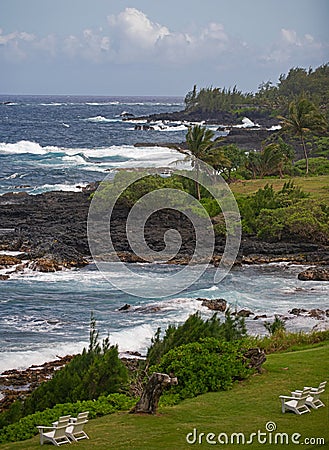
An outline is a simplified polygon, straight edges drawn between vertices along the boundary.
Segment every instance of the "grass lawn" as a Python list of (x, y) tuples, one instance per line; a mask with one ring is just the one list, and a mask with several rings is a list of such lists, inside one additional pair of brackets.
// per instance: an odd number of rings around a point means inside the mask
[(311, 193), (311, 196), (315, 198), (329, 201), (329, 175), (322, 175), (324, 176), (305, 177), (287, 178), (281, 179), (277, 178), (269, 179), (243, 180), (230, 184), (230, 187), (235, 194), (250, 194), (255, 193), (258, 189), (262, 188), (267, 184), (271, 185), (272, 183), (274, 189), (278, 190), (282, 188), (284, 183), (291, 179), (294, 181), (295, 185), (299, 186), (306, 192)]
[[(326, 344), (293, 352), (269, 355), (264, 366), (266, 370), (262, 375), (255, 375), (246, 381), (236, 384), (232, 390), (204, 395), (185, 401), (174, 407), (161, 408), (157, 416), (131, 415), (127, 413), (117, 413), (89, 421), (85, 429), (90, 437), (89, 441), (85, 440), (73, 445), (82, 450), (95, 449), (154, 450), (159, 449), (170, 450), (205, 447), (204, 448), (220, 447), (229, 449), (242, 448), (243, 444), (219, 444), (216, 440), (218, 435), (224, 432), (230, 439), (232, 433), (244, 433), (247, 442), (252, 433), (265, 433), (260, 439), (268, 439), (266, 444), (258, 443), (256, 435), (252, 444), (246, 445), (250, 449), (264, 449), (275, 448), (290, 449), (298, 446), (290, 441), (294, 433), (300, 433), (299, 443), (303, 445), (306, 438), (325, 438), (325, 445), (306, 445), (310, 448), (329, 448), (329, 420), (328, 416), (329, 394), (329, 385), (322, 399), (327, 406), (300, 416), (290, 413), (281, 414), (280, 394), (289, 395), (291, 390), (303, 388), (304, 385), (315, 386), (321, 381), (328, 380), (329, 368), (329, 343)], [(202, 437), (202, 444), (188, 444), (185, 436), (195, 428), (200, 433), (214, 433), (215, 437), (210, 436), (210, 440), (215, 440), (217, 445), (209, 444)], [(13, 449), (29, 450), (39, 448), (39, 439), (36, 437), (23, 442), (0, 445), (0, 450)], [(287, 433), (289, 440), (289, 445), (274, 444), (275, 433)], [(275, 423), (276, 432), (266, 431), (266, 425), (269, 421)], [(222, 440), (226, 437), (222, 434)]]

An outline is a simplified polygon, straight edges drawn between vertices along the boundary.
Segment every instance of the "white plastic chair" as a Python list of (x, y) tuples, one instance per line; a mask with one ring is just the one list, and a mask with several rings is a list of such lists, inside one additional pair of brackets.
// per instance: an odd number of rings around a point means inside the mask
[(40, 443), (42, 446), (45, 441), (49, 441), (57, 446), (68, 443), (70, 444), (72, 442), (68, 438), (66, 434), (66, 430), (69, 424), (70, 416), (63, 416), (59, 418), (58, 422), (54, 423), (52, 427), (46, 426), (37, 426), (40, 433)]
[(306, 405), (309, 406), (314, 409), (317, 409), (325, 405), (320, 399), (319, 397), (325, 390), (326, 385), (327, 381), (326, 381), (320, 383), (318, 387), (314, 388), (315, 387), (304, 387), (304, 391), (295, 391), (298, 393), (303, 392), (306, 390), (308, 392), (308, 396), (306, 400)]
[(83, 439), (89, 439), (89, 436), (85, 433), (83, 429), (85, 424), (89, 421), (87, 419), (89, 412), (87, 411), (78, 414), (77, 418), (71, 418), (70, 421), (69, 425), (66, 430), (66, 436), (70, 438), (73, 441), (77, 441)]
[(306, 401), (308, 397), (308, 392), (304, 391), (294, 391), (291, 396), (286, 396), (282, 395), (279, 397), (281, 400), (282, 409), (282, 413), (285, 413), (286, 410), (289, 410), (299, 415), (306, 413), (310, 411), (306, 404)]

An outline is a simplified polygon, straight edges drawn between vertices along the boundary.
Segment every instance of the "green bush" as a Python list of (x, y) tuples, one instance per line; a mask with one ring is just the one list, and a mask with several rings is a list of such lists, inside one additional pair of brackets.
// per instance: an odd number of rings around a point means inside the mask
[(225, 314), (225, 321), (222, 323), (215, 313), (209, 320), (203, 320), (199, 312), (192, 315), (180, 326), (171, 325), (167, 328), (163, 337), (161, 339), (161, 330), (159, 327), (148, 350), (147, 356), (147, 360), (150, 365), (159, 363), (162, 357), (170, 350), (181, 345), (199, 341), (204, 338), (211, 337), (227, 341), (231, 341), (240, 339), (246, 335), (246, 331), (244, 319), (237, 316), (232, 317), (228, 309)]
[(218, 203), (216, 199), (212, 198), (202, 198), (200, 202), (208, 213), (209, 217), (213, 217), (219, 214), (221, 211), (220, 205)]
[(19, 422), (5, 426), (0, 431), (0, 443), (19, 441), (31, 438), (37, 434), (37, 425), (51, 426), (53, 422), (57, 420), (60, 416), (69, 414), (76, 417), (79, 412), (85, 411), (89, 411), (89, 418), (111, 414), (119, 410), (129, 410), (137, 400), (122, 394), (115, 393), (107, 396), (102, 396), (95, 400), (80, 401), (73, 403), (58, 404), (51, 409), (47, 409), (41, 412), (37, 412), (20, 419)]
[[(309, 175), (328, 175), (329, 173), (329, 161), (328, 157), (317, 157), (315, 158), (310, 158), (308, 159), (309, 165)], [(303, 173), (305, 173), (306, 168), (306, 164), (305, 159), (304, 159), (297, 161), (295, 164), (295, 168)]]
[(284, 320), (280, 319), (276, 314), (273, 322), (266, 321), (264, 322), (264, 326), (268, 332), (272, 335), (280, 331), (284, 331), (285, 329), (285, 324)]
[(255, 222), (258, 237), (265, 240), (280, 240), (284, 238), (289, 238), (293, 237), (305, 240), (325, 243), (329, 242), (329, 208), (323, 203), (315, 200), (307, 199), (285, 208), (280, 208), (273, 210), (262, 210)]
[(96, 322), (92, 315), (91, 319), (90, 338), (89, 350), (84, 349), (82, 353), (75, 356), (70, 363), (55, 373), (52, 379), (43, 383), (28, 396), (24, 402), (18, 400), (12, 404), (8, 410), (0, 414), (0, 428), (4, 426), (19, 420), (21, 417), (53, 407), (57, 404), (68, 402), (76, 402), (79, 400), (92, 400), (97, 398), (101, 395), (107, 395), (123, 390), (128, 380), (128, 373), (126, 368), (119, 357), (117, 346), (110, 346), (107, 338), (104, 340), (101, 348), (98, 339), (98, 333), (96, 329)]
[[(151, 175), (147, 172), (138, 172), (120, 171), (115, 176), (114, 180), (111, 182), (104, 182), (100, 184), (100, 186), (93, 197), (96, 198), (100, 208), (103, 200), (105, 202), (105, 206), (114, 206), (116, 200), (127, 207), (132, 207), (137, 201), (150, 192), (162, 189), (176, 189), (182, 191), (189, 191), (192, 187), (188, 182), (187, 185), (183, 177), (175, 174), (168, 178), (163, 178), (159, 175)], [(141, 178), (134, 182), (136, 176), (140, 176)]]
[(329, 340), (329, 330), (325, 331), (313, 331), (309, 333), (303, 332), (288, 332), (282, 329), (271, 335), (260, 337), (261, 336), (253, 337), (249, 336), (247, 339), (247, 347), (258, 347), (268, 353), (298, 349), (311, 345), (321, 345), (321, 343)]
[[(276, 237), (280, 234), (282, 221), (280, 218), (282, 214), (281, 212), (291, 205), (296, 206), (302, 200), (308, 197), (308, 194), (302, 191), (300, 187), (296, 186), (291, 180), (283, 184), (282, 190), (275, 191), (272, 185), (266, 184), (264, 188), (258, 190), (255, 194), (248, 196), (241, 196), (237, 198), (242, 220), (241, 221), (244, 232), (251, 234), (257, 234), (261, 237), (266, 236), (268, 232), (272, 235)], [(274, 218), (272, 221), (265, 220), (266, 214)], [(277, 213), (278, 209), (281, 213)]]
[(241, 350), (241, 342), (227, 342), (212, 338), (205, 338), (197, 342), (182, 345), (171, 350), (162, 357), (161, 362), (149, 370), (159, 372), (170, 373), (178, 378), (178, 385), (171, 387), (169, 393), (178, 395), (180, 399), (192, 397), (209, 392), (214, 392), (220, 390), (226, 390), (232, 387), (234, 381), (246, 378), (251, 372), (246, 366)]

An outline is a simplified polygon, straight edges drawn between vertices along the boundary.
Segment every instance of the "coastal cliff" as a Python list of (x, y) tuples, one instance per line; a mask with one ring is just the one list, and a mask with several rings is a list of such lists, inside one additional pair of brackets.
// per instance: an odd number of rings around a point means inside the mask
[[(49, 192), (38, 195), (18, 194), (7, 194), (0, 197), (0, 267), (2, 271), (1, 280), (7, 280), (13, 272), (22, 271), (26, 268), (46, 272), (52, 272), (64, 268), (84, 267), (91, 259), (87, 236), (87, 220), (90, 201), (90, 191), (81, 192)], [(303, 264), (329, 264), (329, 247), (316, 242), (307, 242), (299, 240), (283, 239), (279, 242), (264, 242), (251, 235), (243, 235), (236, 264), (243, 263), (249, 264), (288, 261)], [(148, 245), (155, 251), (162, 251), (164, 233), (171, 228), (177, 229), (182, 237), (182, 244), (179, 252), (171, 263), (188, 264), (195, 247), (195, 237), (192, 224), (184, 215), (176, 211), (167, 209), (151, 216), (145, 227), (145, 234)], [(126, 220), (130, 209), (122, 205), (115, 209), (112, 217), (111, 236), (116, 251), (122, 260), (129, 262), (140, 261), (130, 248), (126, 235)], [(217, 263), (225, 248), (225, 237), (217, 236), (215, 245), (213, 263)], [(5, 256), (6, 252), (21, 252), (14, 256)]]

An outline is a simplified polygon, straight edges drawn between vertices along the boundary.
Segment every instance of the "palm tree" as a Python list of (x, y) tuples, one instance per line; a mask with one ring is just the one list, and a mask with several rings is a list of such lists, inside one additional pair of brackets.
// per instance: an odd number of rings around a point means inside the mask
[(207, 158), (207, 154), (214, 145), (213, 136), (214, 138), (214, 132), (206, 128), (199, 125), (192, 126), (194, 127), (189, 127), (188, 131), (186, 135), (186, 141), (188, 149), (190, 153), (188, 159), (192, 160), (192, 167), (194, 167), (196, 171), (196, 191), (199, 202), (201, 198), (199, 181), (200, 164), (200, 160), (204, 160)]
[(282, 123), (283, 129), (299, 137), (304, 153), (306, 164), (306, 175), (309, 171), (308, 155), (305, 140), (306, 135), (309, 133), (314, 133), (327, 130), (328, 125), (326, 120), (315, 105), (311, 101), (304, 97), (303, 97), (296, 101), (292, 101), (289, 106), (289, 112), (288, 117), (278, 116)]
[(289, 145), (284, 142), (282, 138), (279, 138), (278, 142), (274, 143), (270, 143), (263, 148), (261, 153), (260, 164), (261, 177), (268, 175), (279, 173), (280, 178), (283, 178), (283, 172), (284, 164), (293, 158), (294, 154), (293, 148)]

